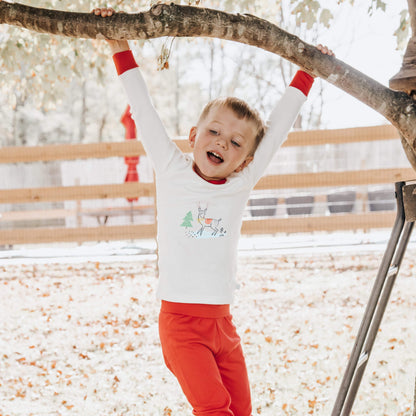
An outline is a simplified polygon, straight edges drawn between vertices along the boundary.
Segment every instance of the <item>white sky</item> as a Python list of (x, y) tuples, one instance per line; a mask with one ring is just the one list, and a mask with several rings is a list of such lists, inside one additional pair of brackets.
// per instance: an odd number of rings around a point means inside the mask
[[(369, 1), (356, 0), (354, 8), (340, 7), (331, 28), (320, 41), (333, 49), (339, 59), (388, 87), (389, 79), (397, 73), (401, 66), (403, 51), (396, 50), (396, 39), (393, 35), (399, 24), (399, 15), (401, 10), (407, 8), (407, 0), (387, 0), (388, 5), (386, 13), (377, 12), (371, 18), (367, 12)], [(339, 128), (383, 124), (387, 123), (386, 119), (373, 110), (354, 98), (340, 90), (330, 85), (327, 92), (323, 117), (326, 128)]]

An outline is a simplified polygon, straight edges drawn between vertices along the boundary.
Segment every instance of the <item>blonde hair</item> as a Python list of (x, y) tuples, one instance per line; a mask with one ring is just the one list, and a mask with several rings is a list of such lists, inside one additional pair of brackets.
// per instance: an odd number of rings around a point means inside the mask
[(245, 101), (235, 97), (221, 97), (223, 98), (218, 98), (211, 101), (205, 106), (200, 116), (198, 121), (198, 125), (207, 117), (211, 109), (215, 107), (225, 107), (231, 109), (237, 117), (237, 118), (246, 120), (253, 123), (256, 129), (255, 143), (251, 152), (250, 151), (250, 155), (254, 155), (257, 148), (264, 136), (266, 128), (264, 123), (256, 109), (251, 108)]

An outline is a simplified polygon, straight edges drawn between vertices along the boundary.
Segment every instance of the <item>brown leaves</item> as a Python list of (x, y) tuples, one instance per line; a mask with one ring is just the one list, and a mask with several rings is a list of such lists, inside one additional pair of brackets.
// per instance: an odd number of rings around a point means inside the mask
[(130, 341), (127, 346), (125, 348), (126, 351), (134, 351), (135, 349), (133, 346), (133, 345)]
[(172, 410), (171, 408), (167, 407), (166, 406), (163, 410), (163, 416), (171, 416), (173, 415)]
[[(317, 402), (315, 397), (313, 400), (308, 400), (308, 407), (313, 410), (315, 407)], [(312, 414), (313, 412), (311, 411), (308, 413)]]
[(267, 343), (271, 344), (273, 343), (274, 345), (278, 345), (284, 342), (283, 341), (282, 339), (275, 339), (271, 336), (265, 336), (264, 338)]
[[(50, 411), (52, 405), (63, 414), (81, 414), (86, 406), (91, 406), (91, 414), (106, 414), (110, 405), (119, 414), (124, 413), (119, 398), (131, 409), (125, 416), (141, 414), (171, 416), (189, 413), (182, 394), (172, 376), (164, 366), (157, 333), (158, 304), (153, 296), (156, 283), (154, 263), (145, 260), (138, 262), (118, 263), (90, 262), (83, 264), (58, 264), (0, 267), (0, 286), (4, 294), (1, 306), (7, 317), (3, 324), (7, 331), (0, 332), (1, 352), (0, 403), (9, 406), (3, 414), (16, 414), (20, 408), (29, 408), (35, 396), (39, 404)], [(268, 257), (240, 259), (240, 281), (244, 281), (233, 308), (234, 320), (242, 338), (253, 392), (253, 413), (261, 415), (303, 416), (328, 414), (333, 403), (331, 399), (342, 377), (378, 264), (371, 256), (355, 255), (355, 259), (316, 255), (309, 258), (286, 256), (283, 261), (269, 253)], [(416, 362), (412, 350), (415, 338), (407, 323), (414, 314), (414, 299), (409, 296), (415, 283), (410, 273), (408, 278), (401, 274), (387, 311), (383, 331), (379, 333), (359, 392), (364, 398), (356, 403), (358, 414), (383, 414), (408, 415), (406, 408), (413, 398), (414, 374), (410, 372)], [(404, 261), (401, 269), (405, 272), (410, 270)], [(361, 264), (367, 265), (361, 271), (356, 268)], [(388, 391), (388, 398), (381, 393)]]

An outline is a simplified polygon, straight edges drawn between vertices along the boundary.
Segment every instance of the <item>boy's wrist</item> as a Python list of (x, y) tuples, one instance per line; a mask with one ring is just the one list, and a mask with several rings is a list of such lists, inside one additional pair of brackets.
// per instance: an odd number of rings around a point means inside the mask
[(126, 51), (131, 49), (130, 48), (128, 42), (124, 40), (110, 40), (112, 41), (107, 41), (111, 49), (112, 55), (116, 54), (117, 53)]

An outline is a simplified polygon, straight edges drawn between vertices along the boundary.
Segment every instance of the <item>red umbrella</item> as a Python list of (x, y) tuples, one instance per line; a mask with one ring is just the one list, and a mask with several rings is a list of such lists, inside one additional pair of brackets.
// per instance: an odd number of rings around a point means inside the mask
[[(137, 136), (136, 133), (136, 127), (130, 111), (130, 106), (128, 105), (120, 120), (125, 128), (125, 140), (135, 140)], [(139, 176), (137, 170), (137, 165), (139, 162), (139, 156), (134, 156), (132, 157), (125, 157), (125, 162), (127, 165), (127, 173), (125, 178), (125, 182), (139, 182)], [(128, 202), (138, 201), (138, 198), (127, 198)]]

